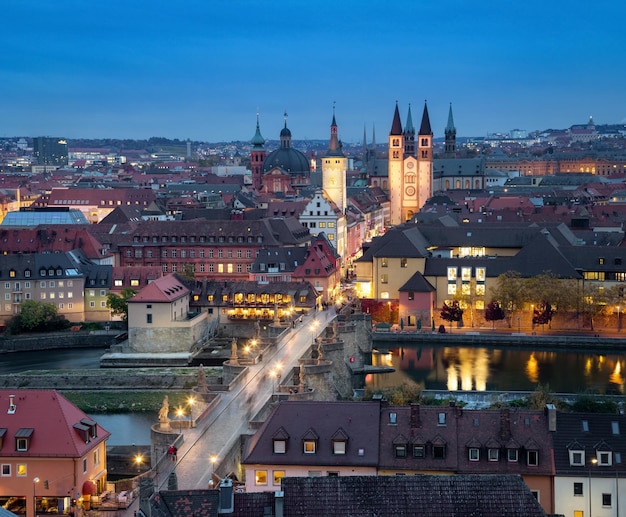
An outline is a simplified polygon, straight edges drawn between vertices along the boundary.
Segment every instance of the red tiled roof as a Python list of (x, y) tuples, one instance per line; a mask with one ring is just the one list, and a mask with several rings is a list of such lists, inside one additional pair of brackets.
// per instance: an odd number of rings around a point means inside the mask
[[(97, 425), (97, 436), (86, 443), (84, 435), (73, 427), (77, 424), (81, 425), (81, 420), (93, 421), (89, 417), (55, 390), (31, 390), (11, 389), (9, 390), (0, 390), (0, 426), (7, 429), (3, 440), (5, 444), (0, 453), (4, 457), (80, 457), (110, 436), (109, 432)], [(27, 452), (17, 452), (12, 445), (15, 435), (22, 429), (32, 429)], [(14, 395), (15, 412), (9, 413), (10, 395)]]
[(129, 300), (129, 302), (137, 302), (144, 303), (148, 302), (159, 303), (170, 303), (189, 294), (190, 291), (182, 284), (176, 275), (171, 274), (166, 276), (156, 279)]

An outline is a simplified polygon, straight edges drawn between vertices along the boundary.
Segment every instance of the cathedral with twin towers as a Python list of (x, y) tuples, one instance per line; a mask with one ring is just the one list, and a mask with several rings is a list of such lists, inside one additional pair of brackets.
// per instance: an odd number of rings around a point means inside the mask
[[(402, 124), (397, 101), (388, 138), (388, 150), (385, 168), (371, 184), (380, 185), (390, 198), (390, 225), (397, 225), (412, 219), (432, 195), (433, 183), (433, 138), (427, 106), (425, 102), (420, 124), (417, 132), (413, 122), (410, 104), (404, 128)], [(280, 133), (280, 148), (267, 153), (264, 147), (265, 141), (261, 135), (258, 116), (255, 135), (251, 141), (253, 147), (250, 154), (253, 190), (260, 194), (279, 197), (297, 197), (307, 188), (315, 187), (312, 181), (312, 173), (316, 168), (314, 156), (309, 158), (291, 146), (291, 132), (287, 126), (286, 113), (284, 126)], [(333, 107), (328, 149), (320, 156), (321, 170), (321, 188), (326, 199), (334, 205), (339, 213), (344, 214), (347, 208), (347, 158), (343, 152), (338, 133), (338, 127)]]

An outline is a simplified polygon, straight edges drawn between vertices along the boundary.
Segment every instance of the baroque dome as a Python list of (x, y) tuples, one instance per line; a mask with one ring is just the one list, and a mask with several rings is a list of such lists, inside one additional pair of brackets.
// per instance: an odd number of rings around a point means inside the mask
[(269, 153), (264, 161), (262, 169), (264, 173), (276, 168), (279, 168), (292, 175), (310, 175), (310, 169), (309, 161), (303, 153), (291, 147), (291, 133), (287, 126), (285, 113), (285, 124), (280, 133), (280, 148)]

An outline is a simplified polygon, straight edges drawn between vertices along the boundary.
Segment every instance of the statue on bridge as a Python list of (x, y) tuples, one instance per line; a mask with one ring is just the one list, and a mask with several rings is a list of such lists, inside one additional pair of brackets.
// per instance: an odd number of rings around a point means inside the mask
[(236, 364), (238, 363), (238, 357), (237, 340), (234, 336), (232, 339), (231, 348), (231, 355), (230, 359), (231, 363)]
[(168, 416), (169, 410), (169, 404), (168, 395), (165, 395), (163, 401), (162, 405), (159, 411), (159, 422), (165, 424), (169, 423), (170, 421)]
[(201, 393), (206, 393), (210, 390), (208, 390), (206, 375), (204, 369), (203, 364), (200, 364), (199, 366), (197, 378), (197, 385), (198, 391), (203, 392)]

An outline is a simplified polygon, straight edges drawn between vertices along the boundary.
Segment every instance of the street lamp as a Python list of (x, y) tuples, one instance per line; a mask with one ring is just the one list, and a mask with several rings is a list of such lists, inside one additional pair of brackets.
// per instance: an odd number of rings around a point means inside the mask
[(270, 372), (270, 376), (274, 379), (273, 386), (274, 392), (277, 391), (277, 386), (280, 382), (281, 376), (280, 369), (281, 371), (282, 366), (279, 362), (274, 369)]
[(193, 396), (190, 396), (187, 400), (188, 405), (189, 403), (190, 409), (190, 428), (195, 427), (193, 416), (193, 410), (196, 400)]
[[(589, 487), (588, 485), (589, 491), (589, 516), (591, 517), (592, 515), (592, 501), (591, 480), (592, 475), (591, 477), (592, 468), (590, 468), (589, 471), (589, 477), (588, 481)], [(596, 459), (598, 458), (593, 458), (589, 461), (591, 461), (591, 465), (592, 467), (596, 465), (598, 460)]]
[(217, 461), (217, 457), (216, 455), (212, 455), (210, 456), (211, 468), (211, 478), (209, 483), (212, 488), (213, 485), (213, 479), (215, 468), (215, 464)]
[(34, 504), (33, 511), (33, 516), (37, 517), (36, 516), (36, 486), (38, 482), (39, 484), (40, 479), (37, 477), (36, 476), (33, 480), (33, 500)]
[(137, 472), (140, 473), (141, 471), (141, 466), (143, 462), (143, 457), (142, 455), (138, 453), (135, 457), (135, 459), (134, 460), (137, 467)]
[(319, 324), (320, 323), (316, 320), (311, 323), (311, 331), (312, 343), (314, 343), (315, 342), (314, 335)]
[(176, 414), (178, 418), (179, 426), (179, 434), (182, 433), (182, 419), (184, 416), (184, 411), (182, 407), (178, 407), (176, 411)]

